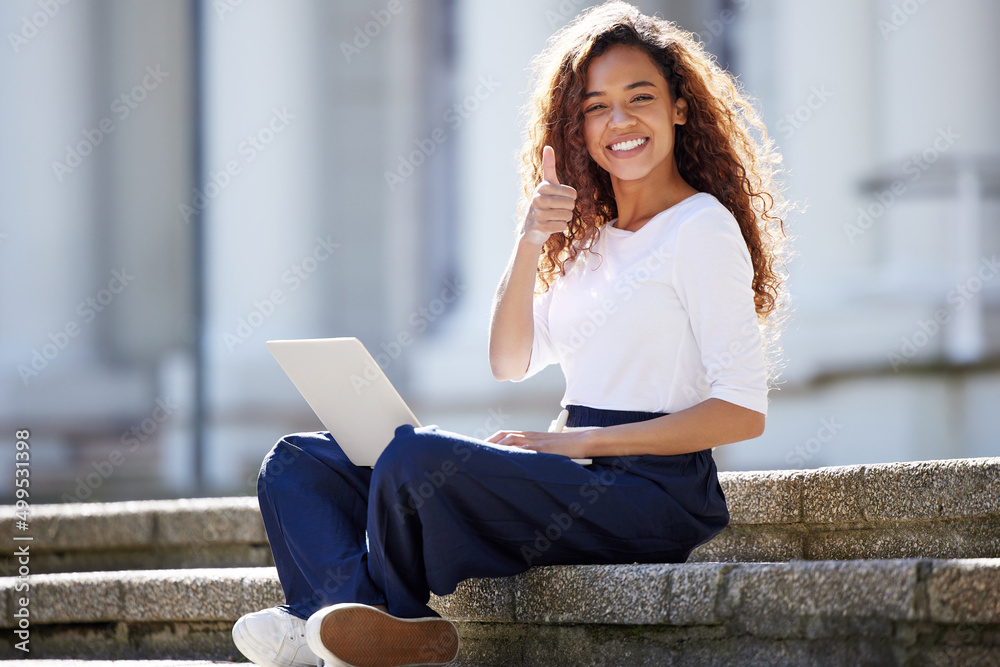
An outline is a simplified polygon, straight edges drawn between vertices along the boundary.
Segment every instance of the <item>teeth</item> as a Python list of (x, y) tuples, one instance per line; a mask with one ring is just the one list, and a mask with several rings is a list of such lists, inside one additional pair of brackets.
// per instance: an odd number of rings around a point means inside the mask
[(618, 143), (611, 146), (611, 149), (615, 151), (625, 151), (633, 149), (645, 143), (648, 139), (642, 138)]

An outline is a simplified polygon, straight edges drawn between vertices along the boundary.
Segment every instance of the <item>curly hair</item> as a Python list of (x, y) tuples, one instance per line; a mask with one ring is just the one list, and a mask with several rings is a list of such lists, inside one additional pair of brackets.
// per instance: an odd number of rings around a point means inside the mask
[(667, 81), (672, 102), (682, 97), (688, 104), (686, 124), (676, 126), (674, 155), (681, 178), (694, 188), (714, 195), (736, 218), (752, 259), (754, 303), (765, 342), (774, 353), (779, 333), (778, 318), (773, 316), (786, 302), (784, 267), (789, 247), (782, 217), (789, 207), (776, 182), (781, 160), (752, 102), (733, 77), (717, 65), (695, 35), (666, 20), (643, 15), (633, 5), (613, 0), (585, 11), (550, 38), (546, 48), (532, 63), (533, 94), (524, 111), (527, 122), (521, 154), (521, 174), (524, 196), (518, 207), (521, 219), (542, 176), (541, 157), (543, 145), (554, 147), (561, 181), (577, 189), (577, 204), (566, 233), (551, 235), (544, 245), (538, 267), (536, 292), (545, 292), (556, 278), (566, 273), (565, 264), (594, 245), (602, 227), (618, 216), (610, 175), (590, 157), (584, 138), (583, 98), (589, 65), (613, 45), (637, 46), (649, 55)]

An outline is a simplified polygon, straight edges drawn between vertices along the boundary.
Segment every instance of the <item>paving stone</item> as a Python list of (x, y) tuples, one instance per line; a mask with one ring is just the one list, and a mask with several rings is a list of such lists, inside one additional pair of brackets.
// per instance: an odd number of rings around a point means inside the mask
[[(37, 551), (73, 548), (97, 548), (107, 546), (120, 547), (152, 543), (154, 522), (153, 514), (157, 501), (131, 501), (122, 503), (75, 503), (33, 506), (31, 516), (31, 531)], [(0, 538), (9, 544), (15, 531), (13, 517), (5, 517), (0, 523)]]
[(181, 623), (154, 624), (150, 627), (132, 626), (129, 641), (130, 657), (153, 656), (171, 656), (181, 658), (212, 657), (229, 661), (243, 658), (232, 640), (232, 621), (223, 622)]
[[(589, 565), (537, 567), (517, 577), (468, 581), (451, 595), (435, 598), (440, 608), (460, 611), (459, 619), (508, 622), (689, 625), (728, 622), (732, 619), (777, 616), (789, 613), (805, 617), (877, 617), (895, 620), (920, 620), (915, 593), (919, 568), (931, 567), (925, 581), (932, 621), (948, 623), (1000, 623), (1000, 559), (909, 560), (838, 561), (744, 564)], [(30, 593), (32, 621), (38, 624), (121, 621), (230, 621), (247, 612), (279, 604), (283, 600), (274, 568), (224, 568), (220, 569), (71, 573), (32, 576)], [(16, 578), (0, 579), (8, 604)], [(477, 596), (485, 593), (489, 601), (484, 604)]]
[[(234, 542), (266, 543), (266, 535), (255, 498), (249, 497), (114, 502), (110, 503), (74, 503), (39, 505), (32, 507), (32, 533), (40, 550), (48, 550), (117, 548), (165, 543), (192, 545)], [(0, 539), (10, 540), (16, 530), (13, 516), (0, 519)]]
[(230, 601), (234, 610), (229, 617), (234, 619), (246, 614), (279, 605), (284, 603), (284, 595), (274, 567), (261, 567), (257, 568), (242, 568), (240, 597)]
[(760, 472), (734, 473), (730, 472), (720, 473), (720, 481), (730, 509), (731, 523), (738, 524), (770, 524), (793, 523), (801, 520), (802, 504), (802, 486), (805, 473), (798, 471), (764, 471)]
[(2, 577), (0, 580), (0, 627), (11, 627), (10, 620), (13, 614), (19, 607), (17, 598), (22, 597), (21, 592), (15, 591), (16, 577)]
[(33, 660), (25, 664), (31, 667), (214, 667), (220, 665), (234, 665), (239, 663), (224, 661), (198, 660), (78, 660), (71, 659), (57, 660), (43, 659), (41, 660)]
[(515, 589), (516, 619), (522, 622), (565, 623), (648, 624), (668, 622), (669, 575), (674, 565), (636, 565), (589, 565), (536, 567), (519, 576)]
[(119, 620), (123, 617), (121, 594), (121, 577), (111, 571), (91, 573), (71, 573), (31, 577), (29, 594), (32, 624), (71, 623), (83, 618), (91, 622)]
[(670, 572), (669, 622), (674, 625), (714, 625), (721, 622), (716, 613), (718, 594), (725, 574), (736, 566), (712, 563), (690, 564), (674, 568)]
[[(494, 601), (482, 606), (490, 616), (458, 621), (464, 644), (458, 665), (495, 666), (669, 665), (760, 664), (837, 665), (1000, 664), (999, 559), (942, 561), (910, 560), (719, 564), (696, 564), (540, 567), (515, 577), (480, 581), (437, 600), (456, 609), (478, 609), (469, 597), (484, 593)], [(33, 655), (131, 659), (139, 657), (235, 659), (230, 634), (233, 620), (243, 613), (278, 603), (282, 597), (273, 568), (220, 569), (211, 570), (62, 574), (33, 576)], [(115, 607), (115, 581), (122, 595), (116, 620), (107, 621)], [(959, 663), (926, 662), (928, 655), (939, 661), (953, 655), (963, 658)], [(0, 657), (16, 657), (10, 644), (0, 644)], [(511, 590), (517, 592), (514, 613), (507, 614)], [(0, 581), (7, 593), (14, 579)]]
[(509, 622), (515, 618), (515, 577), (488, 579), (470, 579), (460, 582), (455, 592), (449, 595), (439, 596), (432, 594), (429, 606), (443, 616), (455, 620), (465, 620)]
[(61, 660), (43, 659), (26, 662), (31, 667), (212, 667), (220, 665), (234, 665), (239, 663), (224, 661), (198, 660), (77, 660), (71, 659)]
[[(214, 660), (231, 661), (244, 660), (232, 641), (232, 622), (227, 622), (129, 624), (124, 622), (108, 624), (45, 626), (32, 629), (31, 655), (36, 658), (85, 658), (102, 662), (145, 659), (180, 661), (199, 660)], [(15, 657), (6, 645), (0, 642), (0, 657)], [(33, 659), (26, 667), (37, 664)]]
[(949, 623), (1000, 623), (1000, 559), (978, 559), (974, 560), (956, 560), (935, 562), (927, 581), (927, 592), (931, 620)]
[[(821, 468), (817, 470), (721, 473), (720, 479), (730, 504), (731, 524), (714, 540), (694, 550), (691, 562), (759, 562), (810, 559), (893, 557), (1000, 557), (1000, 492), (1000, 457), (897, 464)], [(270, 554), (255, 497), (44, 505), (33, 507), (33, 573), (111, 568), (136, 569), (271, 565)], [(13, 514), (0, 518), (0, 538), (14, 535)], [(9, 559), (4, 573), (11, 573)]]
[(1000, 652), (996, 647), (982, 646), (934, 646), (923, 648), (913, 661), (907, 664), (917, 667), (997, 667), (1000, 663)]
[(868, 524), (861, 528), (813, 529), (805, 533), (802, 557), (813, 560), (907, 558), (985, 558), (1000, 555), (1000, 520), (983, 520), (958, 519), (951, 521), (925, 521), (874, 525)]
[(152, 544), (134, 548), (110, 548), (79, 550), (32, 552), (31, 571), (36, 574), (95, 571), (202, 568), (213, 567), (269, 567), (274, 565), (269, 546), (265, 543), (259, 544), (246, 543), (189, 545), (172, 545), (165, 547)]
[(513, 623), (470, 623), (459, 621), (456, 623), (460, 636), (459, 656), (449, 667), (520, 667), (523, 663), (524, 645), (526, 641), (525, 625)]
[(157, 513), (157, 541), (164, 544), (205, 545), (238, 542), (266, 542), (267, 538), (256, 498), (248, 497), (231, 498), (187, 499), (172, 501)]
[(841, 467), (820, 468), (812, 471), (804, 477), (802, 497), (802, 518), (804, 522), (824, 523), (864, 521), (867, 502), (864, 487), (864, 466), (847, 466)]
[[(734, 520), (716, 540), (699, 548), (687, 564), (539, 567), (512, 578), (467, 580), (451, 595), (432, 597), (433, 608), (459, 622), (464, 640), (460, 665), (528, 665), (813, 664), (1000, 665), (1000, 458), (722, 475)], [(87, 553), (99, 565), (102, 553), (145, 558), (169, 550), (177, 562), (215, 557), (230, 548), (267, 548), (255, 498), (42, 506), (34, 513), (30, 601), (33, 646), (45, 647), (36, 657), (67, 655), (101, 658), (170, 657), (235, 659), (229, 632), (237, 616), (283, 602), (274, 567), (221, 568), (40, 574), (33, 567)], [(11, 627), (16, 578), (0, 578), (0, 626)], [(707, 562), (778, 557), (787, 563)], [(13, 535), (13, 519), (0, 519), (0, 535)], [(2, 657), (19, 657), (10, 644), (0, 643)], [(887, 560), (830, 560), (900, 556), (912, 558)], [(973, 556), (959, 561), (927, 558)]]
[(760, 524), (754, 525), (731, 524), (711, 541), (696, 548), (689, 557), (688, 562), (768, 562), (800, 559), (804, 557), (803, 544), (806, 533), (801, 524), (781, 524), (776, 526)]
[(885, 561), (833, 561), (738, 565), (726, 574), (720, 599), (724, 617), (752, 634), (764, 636), (801, 636), (806, 632), (808, 617), (875, 617), (893, 620), (916, 620), (915, 600), (918, 560), (889, 560)]
[(123, 618), (132, 621), (226, 621), (233, 620), (234, 605), (245, 596), (245, 577), (256, 578), (255, 568), (224, 568), (226, 569), (165, 570), (123, 573), (122, 599), (123, 609)]
[(905, 520), (987, 516), (1000, 514), (1000, 458), (968, 460), (970, 459), (872, 465), (865, 469), (863, 493), (867, 499), (866, 518), (870, 520)]

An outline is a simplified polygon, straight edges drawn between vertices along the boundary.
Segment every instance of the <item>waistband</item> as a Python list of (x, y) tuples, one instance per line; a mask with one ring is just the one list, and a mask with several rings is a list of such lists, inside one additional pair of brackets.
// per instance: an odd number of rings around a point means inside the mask
[(566, 405), (568, 416), (565, 427), (601, 427), (640, 422), (663, 416), (669, 413), (616, 410), (602, 409), (579, 405)]

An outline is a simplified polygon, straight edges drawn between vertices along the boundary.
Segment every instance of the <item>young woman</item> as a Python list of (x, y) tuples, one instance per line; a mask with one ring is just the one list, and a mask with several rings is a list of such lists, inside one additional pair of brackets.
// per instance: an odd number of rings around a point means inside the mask
[(353, 466), (327, 432), (283, 437), (264, 460), (258, 484), (260, 506), (287, 604), (243, 617), (234, 628), (234, 640), (246, 656), (261, 665), (377, 665), (446, 664), (458, 654), (456, 628), (428, 607), (429, 593), (449, 594), (463, 578), (511, 576), (538, 564), (679, 562), (725, 527), (729, 518), (711, 448), (756, 437), (764, 431), (769, 373), (765, 346), (773, 351), (784, 283), (776, 268), (783, 255), (783, 201), (771, 178), (778, 159), (755, 112), (730, 76), (719, 69), (688, 32), (615, 1), (588, 11), (556, 35), (536, 62), (536, 84), (523, 154), (524, 206), (513, 253), (495, 298), (489, 346), (493, 372), (499, 380), (523, 380), (550, 363), (560, 363), (567, 381), (561, 418), (550, 432), (501, 431), (482, 441), (428, 427), (401, 426), (373, 469)]

